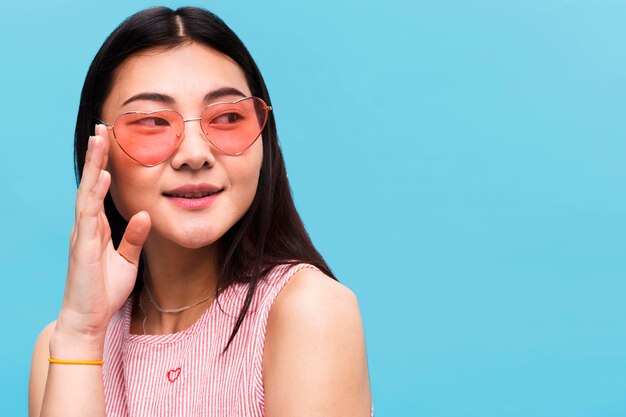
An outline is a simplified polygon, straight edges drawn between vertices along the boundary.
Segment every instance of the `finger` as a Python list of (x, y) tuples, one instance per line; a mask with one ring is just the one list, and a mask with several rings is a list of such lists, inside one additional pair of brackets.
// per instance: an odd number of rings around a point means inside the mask
[(92, 192), (98, 181), (100, 174), (103, 156), (103, 141), (101, 137), (97, 136), (89, 137), (88, 148), (83, 173), (79, 186), (77, 194), (75, 211), (77, 220), (78, 214), (85, 205), (88, 195)]
[(90, 191), (95, 184), (99, 175), (99, 173), (102, 168), (102, 163), (105, 145), (104, 140), (101, 136), (96, 135), (89, 138), (83, 173), (81, 180), (82, 189), (79, 185), (79, 190), (83, 190)]
[(107, 169), (108, 164), (108, 160), (110, 148), (110, 141), (111, 139), (110, 134), (110, 130), (107, 126), (103, 125), (96, 125), (96, 134), (102, 137), (104, 141), (105, 146), (103, 154), (102, 169)]
[(151, 219), (147, 211), (142, 211), (135, 214), (130, 220), (123, 236), (117, 250), (119, 254), (129, 262), (137, 266), (138, 266), (140, 256), (143, 245), (149, 234), (151, 226)]
[(80, 241), (85, 238), (97, 238), (98, 224), (100, 214), (104, 212), (104, 206), (103, 202), (109, 188), (111, 180), (110, 174), (107, 171), (101, 170), (95, 185), (90, 193), (85, 196), (84, 204), (80, 209), (78, 213), (78, 218), (76, 223), (77, 241)]

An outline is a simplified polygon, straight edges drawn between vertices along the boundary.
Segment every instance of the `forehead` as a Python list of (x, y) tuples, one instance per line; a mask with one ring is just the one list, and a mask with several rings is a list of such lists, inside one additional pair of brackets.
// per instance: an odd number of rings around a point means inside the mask
[(188, 43), (169, 49), (151, 49), (140, 52), (130, 57), (120, 65), (116, 71), (112, 86), (111, 91), (104, 104), (104, 112), (113, 111), (122, 107), (122, 103), (130, 97), (139, 93), (152, 92), (164, 94), (171, 96), (182, 106), (187, 104), (194, 105), (201, 103), (207, 92), (224, 87), (234, 87), (247, 95), (251, 95), (243, 72), (239, 66), (229, 57), (204, 45), (196, 43)]

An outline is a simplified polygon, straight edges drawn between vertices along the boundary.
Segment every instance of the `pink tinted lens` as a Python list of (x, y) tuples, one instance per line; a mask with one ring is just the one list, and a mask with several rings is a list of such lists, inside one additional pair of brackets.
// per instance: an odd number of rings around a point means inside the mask
[(129, 113), (121, 115), (116, 119), (113, 129), (116, 140), (120, 146), (131, 158), (144, 165), (155, 165), (166, 159), (176, 148), (180, 139), (183, 128), (183, 122), (181, 116), (173, 111), (160, 111), (149, 113)]
[(231, 103), (217, 103), (206, 107), (202, 114), (202, 127), (210, 141), (223, 152), (232, 155), (238, 155), (251, 146), (259, 136), (267, 120), (268, 109), (264, 102), (258, 98), (250, 97)]

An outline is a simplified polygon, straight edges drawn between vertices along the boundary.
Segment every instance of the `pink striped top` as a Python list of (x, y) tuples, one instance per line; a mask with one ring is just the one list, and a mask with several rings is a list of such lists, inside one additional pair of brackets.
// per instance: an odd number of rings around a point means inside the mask
[(262, 359), (267, 321), (270, 308), (275, 298), (293, 274), (304, 267), (318, 269), (311, 264), (299, 264), (290, 268), (286, 265), (280, 265), (272, 269), (259, 284), (247, 315), (242, 324), (237, 335), (224, 355), (219, 357), (230, 335), (246, 294), (247, 284), (234, 284), (222, 293), (193, 325), (181, 332), (163, 335), (140, 335), (130, 334), (130, 321), (133, 299), (128, 300), (110, 322), (105, 340), (104, 355), (105, 364), (103, 369), (106, 411), (108, 417), (153, 417), (235, 416), (264, 417), (264, 392), (262, 380)]

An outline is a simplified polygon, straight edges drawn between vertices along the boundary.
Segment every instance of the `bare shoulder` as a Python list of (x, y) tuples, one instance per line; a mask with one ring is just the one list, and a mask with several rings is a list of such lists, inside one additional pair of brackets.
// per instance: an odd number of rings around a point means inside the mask
[(263, 379), (265, 391), (265, 410), (268, 417), (301, 415), (305, 416), (369, 416), (371, 402), (363, 328), (357, 298), (350, 289), (319, 271), (309, 268), (303, 268), (294, 274), (274, 302), (269, 314), (263, 359)]
[(39, 416), (41, 406), (43, 401), (43, 397), (47, 378), (48, 367), (49, 347), (50, 338), (56, 326), (56, 320), (46, 326), (41, 332), (36, 341), (33, 351), (30, 374), (29, 387), (29, 416)]
[(56, 320), (54, 320), (46, 325), (42, 330), (39, 335), (36, 343), (44, 342), (49, 341), (50, 337), (52, 334), (55, 328), (56, 324)]
[[(41, 364), (43, 358), (44, 359), (45, 367), (47, 372), (47, 359), (49, 355), (49, 345), (51, 336), (55, 328), (56, 324), (56, 320), (43, 327), (44, 328), (40, 333), (35, 343), (33, 351), (32, 364), (34, 368)], [(32, 371), (31, 374), (32, 377)]]
[(268, 334), (265, 339), (275, 337), (280, 340), (287, 336), (292, 335), (302, 338), (308, 338), (315, 339), (323, 333), (334, 332), (340, 334), (347, 332), (356, 332), (357, 335), (362, 334), (362, 323), (357, 298), (352, 290), (318, 270), (310, 268), (302, 268), (293, 275), (282, 291), (278, 294), (271, 308), (268, 320)]
[[(358, 305), (357, 298), (353, 291), (341, 283), (328, 276), (319, 270), (305, 267), (296, 272), (291, 278), (285, 287), (278, 295), (272, 307), (273, 312), (289, 309), (291, 314), (296, 313), (301, 314), (314, 313), (316, 317), (324, 318), (320, 308), (330, 309), (337, 313), (358, 313)], [(280, 313), (274, 315), (280, 316)]]

